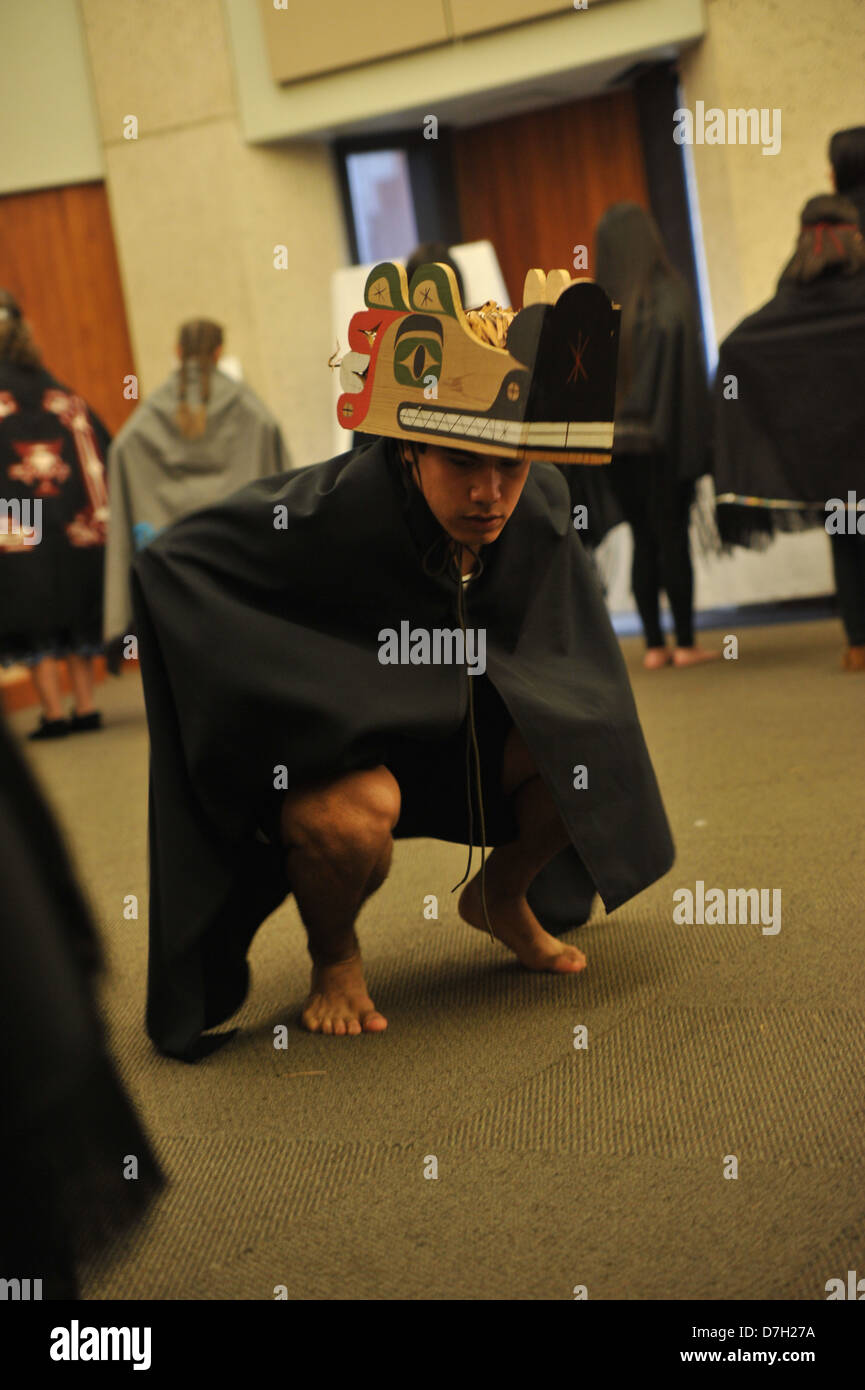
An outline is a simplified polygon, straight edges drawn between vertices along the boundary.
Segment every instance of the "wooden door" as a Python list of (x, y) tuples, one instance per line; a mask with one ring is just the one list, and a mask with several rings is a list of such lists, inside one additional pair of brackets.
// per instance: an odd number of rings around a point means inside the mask
[(56, 378), (82, 396), (114, 435), (138, 403), (123, 398), (124, 377), (135, 372), (105, 186), (98, 182), (0, 197), (0, 284), (14, 295), (30, 323), (47, 368)]
[[(635, 99), (629, 89), (452, 132), (452, 145), (463, 240), (489, 239), (494, 244), (514, 308), (520, 308), (526, 269), (565, 267), (572, 275), (593, 274), (593, 237), (597, 222), (610, 204), (625, 199), (650, 208)], [(586, 245), (589, 256), (587, 271), (574, 269), (574, 246)]]

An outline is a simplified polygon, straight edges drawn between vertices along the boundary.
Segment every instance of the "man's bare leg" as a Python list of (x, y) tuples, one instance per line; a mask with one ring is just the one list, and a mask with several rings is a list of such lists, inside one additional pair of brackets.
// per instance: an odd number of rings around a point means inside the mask
[(288, 847), (288, 875), (308, 937), (309, 950), (313, 962), (311, 988), (301, 1019), (309, 1031), (339, 1036), (384, 1031), (388, 1021), (376, 1010), (365, 983), (355, 924), (362, 903), (383, 883), (389, 871), (393, 845), (392, 831), (400, 815), (399, 785), (385, 766), (351, 774), (334, 782), (288, 795), (283, 803), (281, 826), (283, 843)]
[[(545, 931), (527, 903), (526, 894), (537, 873), (570, 842), (568, 835), (552, 797), (541, 778), (520, 735), (512, 727), (505, 744), (502, 780), (503, 791), (513, 797), (520, 834), (516, 841), (493, 850), (485, 864), (485, 884), (487, 909), (494, 934), (530, 969), (561, 973), (581, 971), (587, 962), (583, 953), (573, 946), (564, 944)], [(481, 901), (481, 877), (479, 872), (464, 889), (457, 908), (465, 921), (482, 930), (487, 930)]]

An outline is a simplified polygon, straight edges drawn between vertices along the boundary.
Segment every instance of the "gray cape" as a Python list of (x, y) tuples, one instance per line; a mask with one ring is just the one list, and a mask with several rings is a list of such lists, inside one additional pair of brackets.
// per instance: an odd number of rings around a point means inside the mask
[[(205, 435), (193, 440), (182, 437), (175, 419), (179, 396), (179, 368), (138, 407), (113, 441), (108, 454), (110, 519), (106, 554), (104, 636), (107, 641), (129, 632), (133, 621), (128, 580), (132, 559), (164, 528), (181, 517), (221, 501), (252, 481), (290, 469), (290, 462), (277, 421), (249, 387), (217, 370), (212, 371)], [(190, 366), (188, 400), (193, 405), (198, 402), (197, 368)]]

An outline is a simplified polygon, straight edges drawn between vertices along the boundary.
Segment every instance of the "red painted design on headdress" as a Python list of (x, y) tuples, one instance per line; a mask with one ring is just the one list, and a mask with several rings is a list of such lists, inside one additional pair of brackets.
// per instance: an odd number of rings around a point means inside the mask
[[(345, 392), (340, 396), (337, 404), (338, 418), (346, 428), (356, 429), (367, 414), (372, 393), (376, 362), (384, 331), (396, 320), (405, 316), (404, 310), (365, 309), (354, 314), (349, 325), (348, 336), (349, 348), (359, 353), (368, 354), (370, 359), (366, 372), (364, 387), (360, 393)], [(371, 333), (375, 333), (373, 338), (367, 337)]]
[(578, 342), (576, 348), (573, 344), (569, 344), (570, 349), (574, 357), (574, 361), (572, 369), (567, 379), (568, 383), (577, 382), (581, 374), (584, 379), (588, 380), (588, 375), (583, 365), (582, 359), (590, 340), (588, 337), (583, 342), (583, 335), (581, 330), (578, 335)]

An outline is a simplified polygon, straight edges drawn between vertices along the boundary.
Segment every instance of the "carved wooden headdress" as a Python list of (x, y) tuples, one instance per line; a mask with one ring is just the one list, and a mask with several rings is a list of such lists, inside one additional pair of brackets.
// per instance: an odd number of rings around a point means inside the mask
[(491, 303), (467, 313), (462, 306), (452, 268), (438, 263), (419, 266), (409, 285), (403, 265), (384, 261), (371, 270), (365, 285), (365, 309), (353, 314), (348, 333), (349, 349), (340, 362), (341, 393), (337, 405), (338, 421), (347, 429), (489, 453), (566, 463), (606, 463), (610, 459), (613, 435), (617, 351), (620, 312), (597, 283), (587, 279), (572, 280), (565, 270), (527, 272), (521, 310), (502, 309)]

